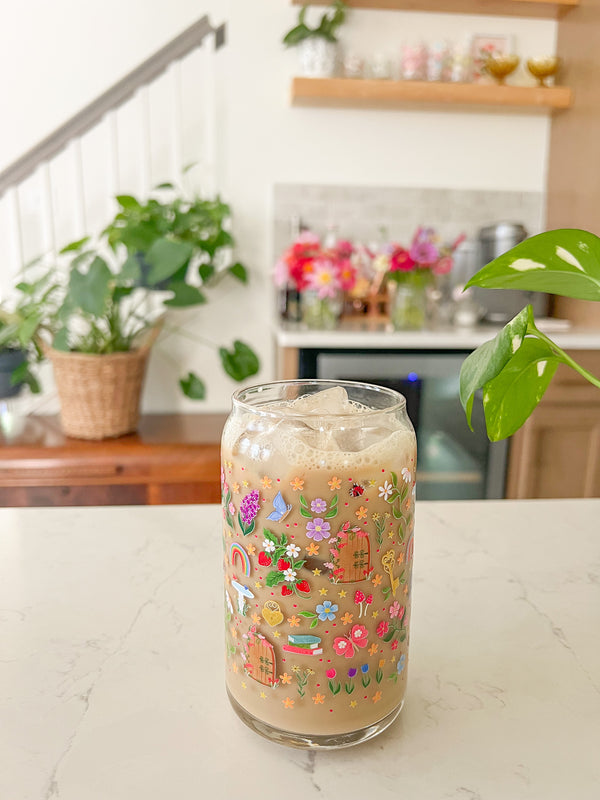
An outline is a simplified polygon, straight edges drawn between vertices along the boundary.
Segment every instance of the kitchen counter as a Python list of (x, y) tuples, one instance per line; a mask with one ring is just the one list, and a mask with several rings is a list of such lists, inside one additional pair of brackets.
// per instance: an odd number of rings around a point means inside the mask
[[(308, 329), (300, 323), (279, 323), (275, 329), (275, 339), (279, 348), (314, 349), (433, 350), (472, 350), (495, 336), (502, 326), (481, 323), (471, 328), (443, 327), (433, 330), (411, 331), (394, 331), (389, 324), (366, 319), (344, 321), (337, 330), (329, 331)], [(600, 350), (600, 328), (563, 327), (557, 320), (538, 321), (538, 327), (550, 336), (561, 348), (571, 350)]]
[(329, 798), (529, 800), (596, 799), (600, 782), (597, 746), (600, 739), (600, 500), (417, 503), (414, 601), (407, 702), (398, 722), (370, 743), (343, 751), (310, 753), (272, 745), (246, 729), (228, 706), (223, 686), (220, 510), (216, 506), (74, 509), (0, 509), (0, 720), (0, 797), (10, 800), (234, 800)]

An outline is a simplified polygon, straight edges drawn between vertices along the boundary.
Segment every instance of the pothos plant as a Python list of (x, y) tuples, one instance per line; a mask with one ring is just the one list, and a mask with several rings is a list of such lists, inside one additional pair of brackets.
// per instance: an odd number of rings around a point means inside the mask
[[(168, 201), (160, 193), (143, 202), (131, 195), (118, 195), (119, 211), (95, 243), (88, 237), (69, 243), (60, 253), (69, 259), (67, 272), (55, 266), (41, 278), (48, 290), (38, 302), (38, 319), (51, 334), (52, 346), (58, 350), (97, 354), (125, 352), (135, 348), (148, 332), (159, 323), (167, 310), (191, 308), (207, 303), (207, 293), (229, 276), (245, 285), (248, 271), (242, 264), (231, 259), (234, 240), (228, 228), (230, 207), (219, 199), (184, 198), (175, 193)], [(259, 368), (258, 358), (248, 345), (236, 339), (230, 349), (216, 345), (224, 371), (237, 382), (256, 373)], [(193, 399), (204, 399), (205, 383), (192, 371), (179, 380), (183, 393)], [(38, 291), (36, 282), (22, 282), (15, 287), (21, 294), (34, 300)], [(174, 190), (172, 184), (162, 184), (157, 190)]]
[(346, 4), (341, 0), (336, 0), (323, 14), (318, 25), (312, 28), (307, 25), (305, 19), (308, 6), (303, 6), (299, 12), (297, 24), (283, 37), (283, 44), (289, 47), (298, 45), (303, 41), (310, 38), (321, 38), (333, 43), (337, 42), (336, 36), (338, 28), (342, 25), (345, 20), (346, 12)]
[[(460, 375), (460, 397), (470, 428), (475, 392), (481, 390), (488, 437), (494, 442), (514, 434), (528, 418), (542, 398), (559, 364), (570, 366), (596, 387), (600, 388), (600, 380), (577, 363), (536, 326), (532, 308), (529, 304), (503, 328), (494, 339), (478, 347), (463, 363)], [(578, 299), (600, 301), (600, 238), (591, 233), (576, 229), (560, 229), (543, 233), (526, 240), (491, 262), (474, 275), (466, 285), (487, 288), (514, 289), (545, 292)]]

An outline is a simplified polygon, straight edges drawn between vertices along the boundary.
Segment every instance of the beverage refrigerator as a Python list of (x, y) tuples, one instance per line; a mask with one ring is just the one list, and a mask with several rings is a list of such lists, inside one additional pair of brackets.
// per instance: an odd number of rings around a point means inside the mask
[(461, 364), (470, 351), (429, 351), (319, 350), (302, 348), (299, 354), (299, 377), (364, 381), (395, 389), (406, 397), (408, 413), (417, 434), (418, 451), (417, 474), (417, 498), (425, 500), (504, 498), (508, 446), (506, 441), (491, 443), (487, 438), (480, 396), (476, 398), (473, 411), (473, 431), (469, 430), (459, 397), (459, 377)]

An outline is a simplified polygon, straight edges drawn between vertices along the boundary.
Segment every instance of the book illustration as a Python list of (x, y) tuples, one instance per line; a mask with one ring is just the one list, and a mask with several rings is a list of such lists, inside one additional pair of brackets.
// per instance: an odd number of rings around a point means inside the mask
[(322, 654), (323, 650), (319, 646), (321, 640), (319, 637), (308, 635), (288, 634), (288, 644), (282, 646), (283, 651), (301, 655), (312, 656)]

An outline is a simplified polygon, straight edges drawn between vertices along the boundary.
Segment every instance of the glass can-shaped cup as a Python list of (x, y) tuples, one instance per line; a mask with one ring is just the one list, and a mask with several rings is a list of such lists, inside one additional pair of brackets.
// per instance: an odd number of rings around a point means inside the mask
[(270, 383), (241, 390), (234, 395), (232, 412), (223, 430), (221, 475), (225, 582), (226, 684), (232, 707), (248, 726), (271, 740), (297, 747), (332, 748), (363, 742), (385, 729), (399, 715), (405, 696), (410, 619), (416, 458), (416, 441), (403, 396), (389, 389), (361, 383), (300, 380)]

